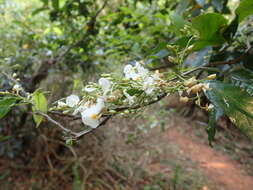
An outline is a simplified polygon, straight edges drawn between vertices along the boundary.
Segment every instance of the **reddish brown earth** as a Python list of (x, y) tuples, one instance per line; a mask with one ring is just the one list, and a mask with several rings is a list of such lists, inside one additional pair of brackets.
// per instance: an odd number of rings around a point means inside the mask
[(197, 163), (198, 169), (213, 183), (222, 188), (226, 190), (253, 190), (253, 177), (246, 174), (241, 167), (239, 163), (231, 159), (227, 156), (221, 153), (216, 151), (207, 145), (189, 136), (182, 133), (176, 128), (170, 129), (166, 132), (165, 137), (167, 140), (176, 144), (186, 157)]

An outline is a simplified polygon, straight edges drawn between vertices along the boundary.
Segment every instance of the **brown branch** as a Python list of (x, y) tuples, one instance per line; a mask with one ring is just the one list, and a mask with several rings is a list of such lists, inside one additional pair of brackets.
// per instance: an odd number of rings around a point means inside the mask
[(212, 67), (220, 65), (224, 65), (226, 64), (230, 65), (238, 63), (242, 60), (243, 60), (243, 59), (248, 53), (248, 51), (246, 52), (240, 56), (234, 59), (227, 61), (221, 61), (211, 62), (208, 64), (206, 65)]
[(47, 114), (40, 111), (37, 111), (34, 113), (42, 116), (49, 122), (50, 122), (55, 125), (67, 134), (71, 135), (72, 137), (76, 139), (82, 137), (80, 136), (86, 135), (96, 129), (100, 127), (105, 124), (106, 124), (106, 123), (111, 117), (111, 115), (104, 117), (103, 121), (101, 122), (97, 128), (90, 128), (79, 132), (75, 132), (63, 126), (62, 124), (55, 120)]
[[(226, 64), (230, 65), (239, 63), (242, 59), (243, 60), (244, 57), (247, 56), (251, 48), (252, 47), (248, 47), (248, 48), (243, 54), (236, 58), (228, 61), (221, 61), (211, 62), (203, 66), (205, 66), (212, 67), (220, 65), (224, 65)], [(162, 65), (162, 66), (154, 68), (150, 68), (151, 71), (155, 70), (164, 69), (171, 67), (171, 65)]]

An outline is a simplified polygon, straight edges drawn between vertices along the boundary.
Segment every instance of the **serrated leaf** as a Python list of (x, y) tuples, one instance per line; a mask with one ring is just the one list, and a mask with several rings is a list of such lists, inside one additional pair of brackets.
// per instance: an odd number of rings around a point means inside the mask
[(245, 90), (234, 85), (216, 81), (208, 81), (211, 89), (206, 91), (205, 93), (207, 97), (214, 106), (214, 109), (218, 110), (222, 110), (238, 128), (253, 140), (253, 97), (250, 96)]
[[(37, 90), (33, 93), (32, 97), (34, 105), (32, 109), (33, 109), (34, 112), (39, 111), (43, 112), (44, 113), (48, 112), (47, 111), (47, 102), (46, 98), (43, 93), (39, 90)], [(33, 118), (36, 124), (36, 127), (38, 127), (42, 121), (43, 119), (44, 118), (40, 115), (33, 114)]]
[(192, 21), (192, 25), (199, 33), (199, 40), (194, 44), (195, 49), (200, 49), (206, 46), (211, 45), (218, 45), (224, 42), (225, 40), (222, 34), (226, 28), (227, 26), (227, 19), (224, 18), (221, 14), (215, 13), (207, 13), (194, 18)]
[(253, 14), (253, 0), (242, 0), (239, 5), (235, 12), (236, 14), (236, 16), (237, 14), (239, 18), (239, 22), (240, 22), (245, 18), (250, 15)]
[(13, 97), (0, 97), (0, 119), (1, 119), (10, 111), (11, 107), (15, 105), (15, 103), (17, 100), (17, 98)]

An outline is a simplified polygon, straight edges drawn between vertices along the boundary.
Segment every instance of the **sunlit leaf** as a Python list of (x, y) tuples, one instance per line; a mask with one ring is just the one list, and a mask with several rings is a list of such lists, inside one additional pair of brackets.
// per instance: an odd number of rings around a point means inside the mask
[(246, 17), (252, 14), (253, 14), (253, 1), (251, 0), (242, 0), (239, 5), (235, 12), (236, 12), (236, 13), (239, 17), (239, 22), (240, 22)]
[[(33, 96), (32, 94), (34, 104), (33, 109), (34, 112), (39, 111), (43, 112), (44, 113), (48, 112), (47, 111), (47, 102), (46, 98), (43, 93), (39, 90), (36, 90), (33, 94)], [(33, 117), (37, 127), (39, 126), (43, 119), (44, 118), (40, 115), (38, 115), (34, 114)]]
[(206, 90), (206, 94), (211, 103), (214, 105), (214, 109), (218, 112), (224, 112), (224, 114), (228, 116), (233, 123), (243, 132), (253, 140), (253, 97), (252, 97), (243, 89), (233, 85), (216, 81), (209, 81), (209, 83), (211, 90)]
[(218, 45), (224, 42), (225, 40), (222, 34), (225, 29), (226, 29), (227, 25), (227, 21), (221, 14), (215, 13), (206, 13), (208, 14), (204, 14), (197, 17), (192, 20), (192, 25), (199, 33), (199, 39), (195, 44), (195, 49), (200, 49), (206, 46), (211, 45)]
[(230, 73), (230, 78), (234, 85), (244, 89), (252, 96), (253, 96), (253, 72), (247, 69), (238, 69), (240, 70), (236, 70)]

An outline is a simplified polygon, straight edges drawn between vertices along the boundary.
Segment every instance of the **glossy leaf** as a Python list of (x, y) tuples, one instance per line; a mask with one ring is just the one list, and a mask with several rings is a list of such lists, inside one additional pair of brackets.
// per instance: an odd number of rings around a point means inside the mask
[(0, 119), (2, 118), (10, 111), (11, 107), (15, 105), (15, 102), (18, 100), (14, 97), (0, 97)]
[(216, 111), (216, 117), (221, 115), (221, 111), (230, 118), (231, 121), (243, 132), (253, 140), (253, 97), (252, 97), (243, 89), (233, 85), (216, 81), (208, 81), (210, 86), (210, 90), (207, 90), (205, 93), (210, 101), (214, 106), (214, 108)]
[[(47, 102), (46, 98), (43, 93), (38, 90), (36, 90), (33, 94), (33, 104), (34, 102), (33, 110), (34, 112), (39, 111), (43, 112), (44, 113), (48, 112), (47, 111)], [(35, 122), (37, 127), (39, 126), (43, 119), (44, 118), (40, 115), (33, 114), (33, 118)]]
[(192, 21), (192, 25), (199, 33), (199, 39), (195, 44), (195, 49), (200, 49), (206, 46), (211, 45), (218, 45), (224, 42), (225, 40), (222, 34), (225, 29), (226, 29), (227, 25), (227, 21), (221, 14), (215, 13), (207, 13), (194, 18)]
[(253, 96), (253, 72), (247, 69), (239, 69), (241, 70), (237, 70), (230, 73), (230, 78), (234, 85), (244, 89), (252, 96)]

